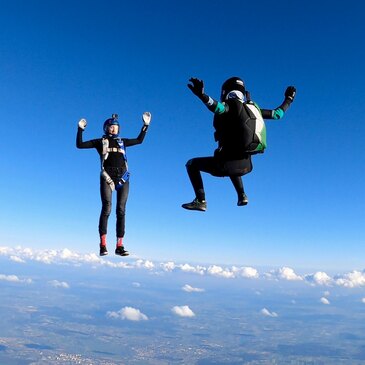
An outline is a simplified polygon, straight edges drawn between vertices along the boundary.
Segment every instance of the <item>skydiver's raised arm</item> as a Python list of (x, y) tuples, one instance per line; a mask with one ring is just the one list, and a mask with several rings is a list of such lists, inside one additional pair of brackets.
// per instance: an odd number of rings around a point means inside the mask
[(282, 118), (287, 109), (289, 108), (295, 97), (296, 92), (296, 88), (293, 86), (288, 86), (285, 92), (285, 98), (282, 104), (278, 107), (274, 109), (260, 109), (262, 114), (263, 119), (273, 119), (277, 120)]
[(229, 108), (227, 104), (218, 101), (214, 99), (208, 95), (204, 93), (204, 83), (203, 81), (196, 78), (191, 78), (189, 81), (192, 83), (187, 85), (192, 92), (206, 105), (209, 110), (216, 114), (222, 114), (228, 111)]
[(88, 141), (83, 141), (83, 137), (82, 135), (87, 125), (87, 123), (85, 119), (81, 119), (78, 123), (78, 128), (76, 140), (76, 147), (80, 149), (98, 148), (100, 144), (100, 140), (97, 139)]
[(148, 129), (152, 116), (150, 112), (146, 112), (142, 114), (143, 125), (139, 134), (137, 138), (131, 139), (124, 139), (124, 144), (125, 142), (126, 147), (135, 145), (140, 144), (142, 143), (144, 139)]

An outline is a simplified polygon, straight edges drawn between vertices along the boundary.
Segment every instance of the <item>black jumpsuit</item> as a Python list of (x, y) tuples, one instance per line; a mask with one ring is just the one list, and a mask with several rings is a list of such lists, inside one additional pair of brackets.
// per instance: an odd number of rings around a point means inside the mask
[[(242, 130), (242, 120), (241, 116), (242, 102), (239, 98), (233, 98), (229, 99), (224, 102), (219, 102), (204, 94), (201, 99), (214, 114), (213, 124), (215, 131), (214, 135), (215, 139), (218, 143), (218, 147), (215, 151), (213, 157), (201, 157), (190, 159), (186, 165), (188, 174), (194, 190), (196, 197), (199, 201), (205, 201), (205, 195), (203, 183), (200, 171), (219, 177), (229, 176), (234, 186), (239, 199), (244, 192), (242, 180), (242, 176), (252, 171), (253, 168), (251, 159), (251, 155), (244, 151), (243, 146), (247, 145), (245, 139), (250, 138)], [(260, 109), (263, 119), (279, 119), (283, 116), (285, 111), (289, 108), (291, 101), (286, 98), (282, 104), (277, 109)]]
[[(107, 229), (108, 219), (111, 213), (112, 193), (110, 186), (102, 176), (100, 176), (100, 194), (102, 203), (102, 207), (99, 222), (99, 232), (100, 236), (107, 234)], [(127, 169), (126, 160), (121, 152), (109, 152), (108, 158), (104, 162), (104, 169), (112, 179), (116, 186)], [(116, 230), (116, 234), (118, 238), (124, 237), (125, 231), (125, 211), (129, 190), (129, 179), (123, 185), (117, 192), (116, 217), (117, 217)], [(102, 138), (87, 141), (83, 141), (82, 137), (83, 129), (78, 128), (76, 144), (77, 148), (86, 149), (95, 148), (102, 158), (103, 146), (102, 144), (103, 138), (107, 138), (109, 142), (109, 148), (119, 149), (119, 145), (116, 138), (110, 135), (107, 135)], [(148, 126), (144, 125), (142, 128), (137, 138), (133, 139), (121, 138), (124, 144), (124, 147), (128, 147), (143, 143)]]

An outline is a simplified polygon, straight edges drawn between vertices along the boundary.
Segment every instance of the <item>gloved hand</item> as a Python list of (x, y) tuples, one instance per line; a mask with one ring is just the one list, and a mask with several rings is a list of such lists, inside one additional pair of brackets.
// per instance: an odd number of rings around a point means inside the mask
[(82, 130), (86, 130), (85, 129), (87, 125), (87, 123), (86, 119), (82, 118), (78, 123), (78, 127), (82, 129)]
[(142, 117), (144, 124), (144, 125), (148, 126), (150, 123), (152, 116), (150, 112), (144, 112), (142, 116)]
[(188, 87), (196, 96), (201, 97), (204, 93), (204, 83), (203, 81), (196, 78), (190, 78), (189, 81), (189, 82), (193, 83), (187, 85)]
[(291, 86), (287, 87), (287, 88), (285, 92), (285, 98), (287, 98), (291, 100), (292, 101), (294, 100), (296, 93), (296, 88), (294, 86)]

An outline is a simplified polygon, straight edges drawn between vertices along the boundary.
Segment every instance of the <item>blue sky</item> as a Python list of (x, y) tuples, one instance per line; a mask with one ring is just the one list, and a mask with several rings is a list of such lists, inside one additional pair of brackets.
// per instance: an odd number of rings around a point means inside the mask
[[(100, 208), (98, 180), (99, 162), (95, 151), (76, 150), (75, 143), (77, 121), (83, 116), (88, 122), (85, 139), (101, 137), (103, 121), (113, 113), (119, 113), (123, 137), (134, 137), (140, 132), (142, 112), (152, 111), (152, 123), (144, 144), (128, 149), (129, 164), (132, 174), (126, 226), (125, 246), (135, 255), (148, 259), (235, 264), (355, 269), (363, 267), (365, 232), (363, 214), (364, 205), (362, 136), (365, 132), (361, 102), (364, 97), (363, 4), (351, 0), (344, 5), (328, 1), (294, 3), (287, 1), (225, 1), (173, 2), (75, 1), (52, 2), (40, 1), (1, 1), (0, 27), (0, 91), (2, 128), (1, 167), (4, 175), (0, 182), (1, 196), (0, 227), (3, 245), (42, 248), (67, 248), (82, 252), (97, 251), (98, 238), (97, 225)], [(204, 175), (208, 207), (207, 213), (185, 211), (180, 206), (194, 197), (184, 166), (191, 157), (211, 155), (215, 147), (211, 114), (185, 86), (191, 75), (204, 79), (208, 95), (219, 97), (221, 83), (230, 76), (242, 77), (256, 102), (265, 109), (279, 106), (287, 85), (296, 85), (298, 92), (295, 102), (282, 121), (268, 123), (268, 148), (264, 155), (255, 157), (253, 172), (244, 178), (245, 188), (250, 200), (248, 207), (237, 207), (234, 190), (229, 180)], [(110, 216), (110, 245), (114, 244), (114, 216)]]

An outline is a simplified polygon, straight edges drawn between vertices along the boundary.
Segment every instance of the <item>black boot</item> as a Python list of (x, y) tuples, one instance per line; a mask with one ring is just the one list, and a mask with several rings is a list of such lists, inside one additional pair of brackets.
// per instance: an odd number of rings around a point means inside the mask
[(104, 256), (109, 254), (108, 253), (106, 245), (100, 245), (100, 256)]
[(184, 209), (202, 211), (206, 211), (207, 207), (207, 204), (205, 200), (201, 201), (200, 201), (196, 198), (190, 203), (181, 204)]
[(248, 204), (248, 198), (245, 193), (242, 193), (242, 194), (238, 196), (238, 200), (237, 205), (240, 206), (244, 206)]
[(115, 252), (116, 255), (124, 256), (128, 256), (129, 254), (129, 252), (124, 249), (124, 246), (117, 246)]

